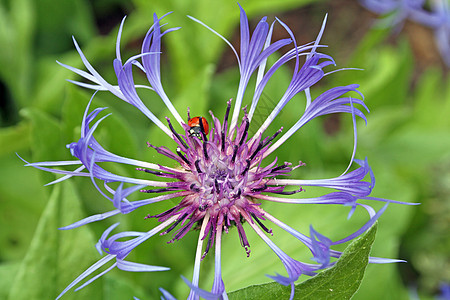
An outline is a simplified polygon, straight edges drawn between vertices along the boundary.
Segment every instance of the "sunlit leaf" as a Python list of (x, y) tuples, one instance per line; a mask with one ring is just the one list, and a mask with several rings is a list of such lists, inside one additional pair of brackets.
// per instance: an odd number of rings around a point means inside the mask
[[(365, 269), (368, 263), (368, 259), (371, 247), (375, 237), (377, 225), (374, 225), (370, 230), (349, 245), (345, 250), (341, 257), (333, 267), (304, 282), (296, 285), (294, 299), (350, 299), (358, 289), (364, 276)], [(291, 287), (286, 287), (274, 282), (261, 285), (253, 286), (236, 291), (229, 294), (230, 299), (289, 299)]]

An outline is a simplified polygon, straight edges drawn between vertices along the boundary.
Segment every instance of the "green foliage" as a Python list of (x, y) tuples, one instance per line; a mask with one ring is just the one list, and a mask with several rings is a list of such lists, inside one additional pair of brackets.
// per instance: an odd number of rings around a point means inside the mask
[(30, 132), (30, 126), (26, 122), (22, 122), (16, 125), (8, 127), (0, 130), (0, 143), (2, 146), (0, 150), (0, 156), (3, 156), (7, 154), (13, 153), (16, 151), (25, 149), (30, 146), (30, 142), (29, 138)]
[(19, 269), (20, 265), (20, 263), (4, 263), (0, 265), (0, 276), (2, 279), (0, 282), (0, 298), (3, 299), (7, 299), (10, 289), (14, 282), (14, 280)]
[[(54, 65), (54, 59), (50, 62), (45, 58), (49, 54), (59, 54), (71, 48), (70, 36), (76, 31), (85, 39), (89, 39), (94, 35), (92, 18), (89, 13), (88, 1), (64, 2), (55, 5), (49, 1), (17, 0), (19, 1), (3, 1), (0, 7), (0, 53), (0, 63), (2, 67), (0, 71), (0, 79), (7, 85), (7, 89), (16, 108), (36, 105), (36, 94), (47, 89), (40, 84), (39, 79), (52, 76), (54, 72), (40, 73), (42, 65)], [(52, 84), (52, 88), (61, 87), (60, 83)]]
[[(4, 285), (0, 286), (0, 292), (4, 293), (9, 287), (9, 299), (53, 299), (72, 281), (88, 267), (101, 257), (94, 248), (95, 240), (91, 231), (86, 227), (68, 231), (59, 231), (57, 228), (76, 221), (84, 216), (80, 206), (81, 202), (71, 182), (65, 182), (55, 187), (36, 228), (34, 236), (29, 249), (20, 266), (12, 265), (6, 265), (0, 272), (9, 272), (9, 286)], [(83, 289), (76, 293), (72, 292), (65, 296), (65, 299), (122, 299), (127, 298), (131, 295), (143, 294), (142, 289), (136, 286), (131, 282), (111, 276), (105, 279), (101, 277), (95, 285), (99, 288), (89, 289)]]
[[(75, 278), (74, 273), (66, 271), (77, 269), (81, 271), (95, 261), (98, 257), (94, 248), (95, 240), (87, 227), (67, 232), (58, 231), (57, 228), (81, 218), (83, 214), (80, 207), (80, 202), (70, 181), (56, 186), (41, 217), (29, 249), (18, 271), (10, 290), (9, 299), (48, 299), (55, 298), (64, 288), (69, 283)], [(77, 294), (77, 299), (99, 298), (98, 291), (86, 289)]]
[[(295, 286), (295, 292), (294, 299), (349, 299), (356, 293), (363, 278), (366, 267), (368, 265), (369, 253), (375, 238), (377, 225), (375, 225), (363, 235), (353, 242), (346, 248), (341, 257), (332, 268), (325, 270), (314, 277)], [(291, 286), (283, 286), (275, 282), (267, 284), (252, 286), (228, 294), (230, 299), (288, 299), (291, 292)]]

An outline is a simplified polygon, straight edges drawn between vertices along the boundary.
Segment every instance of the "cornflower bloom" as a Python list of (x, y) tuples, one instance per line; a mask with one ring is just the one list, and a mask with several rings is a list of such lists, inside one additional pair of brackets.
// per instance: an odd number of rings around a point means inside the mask
[[(406, 20), (410, 20), (427, 27), (433, 30), (437, 47), (441, 57), (447, 67), (450, 67), (450, 9), (448, 0), (432, 0), (428, 1), (422, 0), (360, 0), (360, 3), (366, 8), (376, 14), (387, 16), (381, 24), (382, 26), (393, 27), (398, 31)], [(429, 11), (424, 7), (429, 6)]]
[(431, 2), (431, 11), (426, 13), (426, 16), (420, 19), (421, 23), (431, 28), (434, 32), (435, 39), (438, 49), (443, 60), (447, 67), (450, 67), (450, 5), (448, 0), (435, 0)]
[[(77, 160), (69, 161), (27, 163), (39, 169), (65, 175), (51, 183), (56, 183), (74, 176), (88, 176), (96, 188), (116, 209), (91, 216), (60, 229), (71, 229), (119, 214), (127, 214), (143, 206), (171, 199), (179, 199), (177, 204), (169, 210), (146, 216), (159, 220), (159, 225), (146, 232), (127, 231), (110, 235), (118, 224), (114, 224), (103, 233), (96, 246), (99, 251), (107, 254), (74, 280), (58, 297), (62, 295), (104, 265), (111, 264), (108, 268), (82, 284), (80, 289), (116, 267), (126, 271), (142, 272), (163, 271), (166, 267), (144, 265), (126, 260), (127, 255), (136, 247), (156, 234), (173, 234), (170, 243), (183, 238), (187, 232), (200, 228), (192, 281), (185, 279), (191, 289), (188, 299), (209, 298), (228, 299), (221, 273), (221, 247), (223, 235), (236, 226), (241, 245), (249, 257), (250, 245), (244, 227), (254, 230), (278, 257), (286, 268), (287, 276), (279, 275), (269, 276), (281, 284), (291, 286), (293, 296), (294, 284), (302, 274), (314, 276), (318, 270), (334, 265), (330, 258), (339, 258), (342, 253), (330, 247), (352, 240), (368, 229), (386, 209), (389, 200), (369, 197), (374, 185), (374, 178), (367, 160), (353, 160), (356, 143), (356, 124), (354, 128), (355, 137), (352, 160), (360, 166), (335, 178), (314, 180), (283, 179), (303, 163), (293, 167), (290, 163), (279, 163), (275, 160), (267, 162), (267, 156), (275, 151), (299, 129), (314, 118), (332, 113), (349, 113), (355, 125), (356, 116), (366, 120), (364, 113), (354, 105), (367, 109), (362, 99), (348, 96), (349, 91), (362, 98), (356, 84), (335, 87), (312, 99), (308, 90), (327, 74), (323, 69), (335, 63), (331, 57), (318, 52), (325, 25), (325, 20), (315, 41), (298, 47), (291, 30), (277, 18), (270, 26), (263, 17), (251, 34), (246, 13), (240, 6), (240, 53), (223, 37), (200, 21), (190, 17), (194, 21), (201, 24), (221, 38), (231, 47), (238, 61), (240, 80), (235, 100), (224, 101), (227, 113), (220, 119), (210, 112), (212, 120), (211, 127), (204, 117), (191, 117), (187, 108), (187, 123), (180, 115), (167, 96), (162, 85), (160, 71), (161, 37), (179, 28), (171, 28), (162, 32), (161, 18), (154, 15), (154, 22), (143, 40), (141, 53), (123, 62), (120, 51), (120, 39), (125, 18), (121, 23), (116, 44), (116, 57), (113, 62), (118, 85), (109, 84), (90, 64), (74, 39), (74, 44), (88, 72), (59, 63), (91, 82), (73, 82), (83, 87), (97, 91), (109, 91), (122, 100), (136, 107), (167, 135), (172, 147), (148, 145), (160, 154), (173, 160), (179, 167), (171, 167), (119, 156), (108, 151), (95, 138), (93, 134), (107, 116), (99, 117), (106, 108), (91, 109), (88, 104), (81, 123), (81, 139), (66, 146)], [(337, 241), (330, 240), (310, 227), (310, 237), (295, 230), (264, 210), (262, 204), (266, 201), (285, 203), (340, 204), (351, 208), (351, 215), (358, 205), (366, 209), (370, 218), (360, 229)], [(296, 61), (290, 84), (272, 112), (254, 135), (249, 137), (249, 126), (264, 88), (275, 72), (289, 61)], [(273, 232), (267, 225), (267, 220), (280, 227), (309, 248), (316, 263), (303, 263), (287, 255), (269, 237)], [(290, 100), (302, 91), (306, 96), (306, 109), (295, 124), (282, 135), (282, 129), (267, 133), (269, 126)], [(148, 88), (157, 93), (173, 116), (173, 121), (166, 116), (166, 125), (146, 107), (136, 91), (138, 87)], [(200, 264), (213, 247), (215, 258), (215, 270), (212, 288), (208, 291), (199, 284)], [(131, 178), (110, 172), (101, 166), (105, 162), (131, 165), (157, 180)], [(285, 196), (302, 192), (304, 186), (317, 186), (330, 189), (331, 193), (315, 198), (290, 198)], [(250, 79), (256, 72), (256, 86), (248, 113), (242, 103)], [(134, 83), (133, 66), (144, 72), (151, 86), (139, 86)], [(290, 37), (272, 42), (272, 30), (278, 23), (289, 33)], [(284, 46), (292, 47), (267, 69), (266, 64), (268, 57)], [(371, 206), (359, 203), (361, 199), (386, 202), (385, 206), (377, 212)], [(158, 195), (146, 199), (130, 201), (126, 198), (135, 193)], [(48, 167), (81, 165), (72, 172)], [(370, 262), (381, 263), (399, 261), (372, 257)], [(300, 64), (300, 57), (305, 57), (305, 63)], [(162, 290), (166, 297), (172, 297), (166, 291)], [(103, 188), (98, 186), (97, 181), (103, 182)], [(371, 181), (363, 181), (368, 176)]]
[(391, 26), (401, 26), (409, 18), (415, 19), (416, 18), (421, 18), (423, 7), (425, 0), (360, 0), (360, 3), (369, 10), (376, 14), (383, 15), (390, 15), (386, 19), (384, 25)]

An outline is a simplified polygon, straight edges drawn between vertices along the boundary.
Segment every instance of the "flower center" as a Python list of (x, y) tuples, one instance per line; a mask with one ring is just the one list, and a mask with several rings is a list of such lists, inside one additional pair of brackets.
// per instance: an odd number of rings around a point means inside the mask
[[(235, 204), (237, 199), (241, 196), (244, 185), (244, 177), (248, 174), (236, 174), (237, 169), (236, 163), (232, 161), (232, 154), (227, 156), (226, 151), (222, 152), (214, 140), (203, 142), (208, 152), (207, 159), (201, 151), (197, 160), (199, 163), (194, 163), (195, 167), (193, 171), (197, 180), (199, 189), (203, 193), (199, 193), (198, 201), (200, 211), (208, 208), (215, 211)], [(215, 213), (211, 211), (210, 213)]]
[[(212, 115), (214, 126), (211, 131), (208, 139), (202, 117), (196, 117), (199, 124), (194, 135), (191, 126), (184, 125), (185, 133), (181, 135), (176, 132), (168, 119), (169, 126), (173, 134), (174, 141), (178, 144), (176, 154), (164, 147), (156, 147), (148, 144), (160, 153), (176, 160), (183, 168), (178, 172), (171, 170), (166, 173), (156, 175), (175, 178), (179, 180), (168, 183), (168, 188), (157, 190), (158, 192), (177, 191), (184, 194), (184, 198), (174, 207), (160, 214), (147, 217), (155, 217), (162, 222), (176, 215), (178, 219), (164, 233), (168, 233), (181, 223), (181, 227), (174, 233), (172, 242), (181, 238), (196, 224), (201, 225), (205, 218), (208, 223), (206, 228), (209, 232), (208, 245), (205, 251), (205, 256), (217, 230), (223, 230), (227, 232), (229, 227), (233, 225), (237, 226), (241, 244), (249, 255), (249, 245), (242, 225), (244, 221), (251, 222), (256, 221), (265, 232), (272, 233), (261, 222), (264, 218), (264, 212), (253, 196), (263, 192), (284, 194), (293, 192), (283, 192), (284, 186), (268, 186), (267, 181), (278, 175), (287, 175), (292, 169), (288, 163), (277, 165), (276, 160), (265, 167), (261, 167), (263, 157), (271, 142), (281, 131), (281, 128), (273, 136), (263, 139), (259, 136), (248, 141), (249, 120), (246, 113), (241, 124), (228, 134), (228, 115), (232, 104), (229, 100), (223, 124)], [(156, 190), (141, 190), (145, 192), (153, 192)], [(201, 238), (206, 238), (207, 234)]]

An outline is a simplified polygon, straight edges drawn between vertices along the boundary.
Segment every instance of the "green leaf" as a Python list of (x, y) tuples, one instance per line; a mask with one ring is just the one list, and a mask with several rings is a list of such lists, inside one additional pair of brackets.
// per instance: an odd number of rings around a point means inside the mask
[(49, 158), (50, 156), (63, 158), (67, 151), (64, 149), (60, 122), (56, 119), (43, 111), (38, 109), (29, 108), (21, 110), (21, 115), (25, 118), (31, 120), (31, 141), (34, 158), (40, 160)]
[(19, 151), (29, 147), (30, 143), (30, 126), (25, 122), (21, 122), (16, 125), (8, 127), (2, 128), (0, 130), (0, 143), (2, 146), (0, 149), (0, 156)]
[[(180, 108), (182, 106), (181, 115), (187, 114), (186, 113), (187, 106), (191, 108), (191, 114), (193, 115), (200, 114), (207, 115), (207, 111), (212, 107), (207, 105), (211, 103), (208, 99), (208, 94), (213, 73), (214, 69), (213, 65), (208, 65), (200, 70), (195, 78), (191, 80), (187, 86), (177, 95), (176, 100)], [(223, 98), (221, 103), (225, 103)]]
[(0, 5), (0, 44), (9, 46), (0, 47), (0, 64), (3, 66), (0, 69), (0, 76), (6, 85), (13, 98), (18, 104), (18, 106), (23, 106), (34, 99), (30, 95), (31, 76), (33, 67), (32, 53), (33, 35), (35, 24), (35, 14), (33, 8), (32, 1), (28, 0), (19, 0), (17, 1), (10, 1), (7, 6), (4, 0)]
[[(89, 92), (71, 84), (66, 87), (66, 95), (62, 107), (61, 119), (62, 119), (64, 137), (66, 138), (64, 142), (69, 143), (77, 141), (80, 137), (81, 128), (83, 115), (90, 97), (88, 93)], [(90, 112), (95, 108), (92, 106)], [(63, 145), (61, 143), (61, 148)]]
[[(47, 201), (48, 198), (43, 184), (36, 169), (29, 167), (23, 167), (24, 164), (13, 152), (5, 155), (0, 155), (0, 178), (3, 178), (0, 182), (0, 229), (0, 259), (2, 262), (6, 261), (19, 260), (23, 258), (27, 250), (42, 211), (43, 206)], [(16, 149), (20, 155), (26, 159), (30, 158), (28, 152), (21, 149)], [(3, 299), (0, 295), (0, 299)]]
[[(81, 202), (74, 187), (69, 180), (56, 185), (39, 222), (29, 249), (20, 266), (0, 267), (0, 276), (7, 272), (12, 278), (9, 282), (10, 291), (9, 298), (1, 297), (2, 293), (8, 295), (5, 290), (3, 280), (0, 285), (0, 299), (53, 299), (58, 295), (78, 276), (94, 263), (101, 258), (95, 249), (95, 240), (88, 226), (66, 231), (58, 231), (58, 227), (70, 224), (86, 216), (81, 207)], [(123, 273), (116, 270), (79, 291), (69, 290), (63, 299), (131, 299), (135, 295), (144, 299), (148, 298), (144, 289), (128, 279), (122, 277)]]
[(103, 278), (104, 283), (103, 288), (103, 299), (110, 300), (115, 300), (132, 299), (132, 296), (136, 296), (140, 299), (150, 299), (144, 290), (145, 284), (139, 286), (134, 282), (130, 280), (122, 278), (119, 276), (114, 276), (118, 273), (111, 273)]
[(4, 263), (0, 265), (0, 278), (2, 278), (2, 280), (0, 280), (0, 299), (6, 299), (7, 297), (14, 279), (20, 266), (20, 262), (15, 262), (13, 263)]
[[(353, 242), (346, 248), (341, 257), (336, 263), (336, 265), (329, 269), (306, 281), (296, 285), (294, 299), (350, 299), (356, 292), (361, 284), (368, 261), (370, 250), (375, 237), (377, 225), (375, 225), (359, 238)], [(230, 299), (289, 299), (291, 287), (283, 286), (275, 282), (264, 284), (251, 286), (228, 294)]]
[[(80, 202), (74, 189), (70, 182), (67, 181), (56, 186), (42, 215), (29, 249), (17, 273), (9, 295), (9, 299), (53, 299), (78, 275), (99, 258), (94, 247), (95, 241), (87, 226), (69, 231), (59, 231), (57, 228), (71, 223), (83, 217)], [(87, 288), (73, 294), (73, 299), (100, 299), (99, 291)]]
[[(65, 145), (62, 131), (61, 122), (45, 112), (41, 110), (32, 108), (27, 108), (20, 111), (23, 117), (30, 120), (31, 128), (31, 147), (33, 155), (31, 161), (63, 160), (70, 157), (70, 152), (63, 146)], [(41, 175), (47, 183), (55, 179), (53, 174), (50, 174), (46, 172), (41, 172)]]

